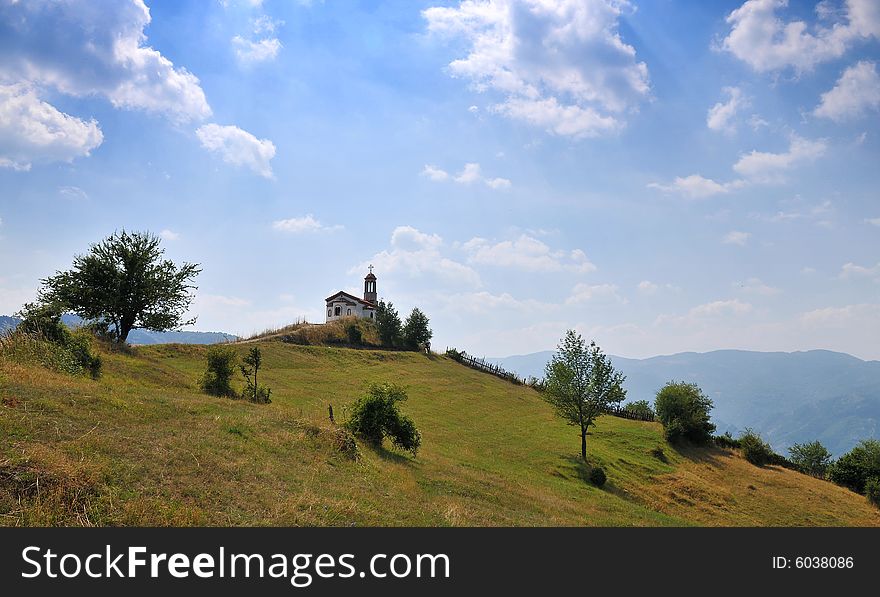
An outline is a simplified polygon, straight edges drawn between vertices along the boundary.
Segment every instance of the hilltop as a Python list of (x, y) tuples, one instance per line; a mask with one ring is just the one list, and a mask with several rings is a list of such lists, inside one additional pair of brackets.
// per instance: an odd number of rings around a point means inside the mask
[[(734, 452), (714, 448), (676, 451), (663, 442), (659, 425), (602, 416), (587, 440), (591, 464), (605, 467), (609, 483), (601, 490), (584, 481), (585, 467), (578, 461), (577, 433), (558, 419), (535, 391), (465, 367), (443, 356), (303, 345), (262, 340), (265, 369), (260, 381), (272, 387), (272, 404), (264, 405), (207, 396), (197, 390), (207, 347), (191, 345), (142, 346), (123, 353), (102, 349), (105, 373), (99, 381), (62, 375), (34, 366), (3, 362), (0, 378), (0, 524), (191, 525), (803, 525), (880, 525), (880, 510), (869, 506), (864, 497), (832, 484), (777, 467), (755, 468)], [(337, 448), (337, 435), (326, 414), (331, 403), (339, 419), (367, 382), (386, 380), (406, 385), (410, 398), (401, 407), (421, 429), (423, 440), (417, 459), (390, 449), (377, 451), (360, 443), (361, 459), (352, 460)], [(232, 345), (242, 355), (252, 344)]]
[[(737, 350), (719, 350), (705, 353), (690, 352), (640, 359), (612, 357), (615, 366), (626, 374), (625, 386), (630, 400), (653, 400), (656, 391), (671, 379), (696, 382), (715, 402), (712, 417), (720, 432), (729, 431), (736, 435), (746, 427), (754, 428), (780, 452), (793, 444), (818, 440), (837, 456), (848, 451), (861, 439), (880, 438), (880, 362), (862, 360), (847, 354), (823, 350), (796, 352), (761, 352)], [(489, 360), (521, 375), (543, 377), (543, 369), (553, 351)]]

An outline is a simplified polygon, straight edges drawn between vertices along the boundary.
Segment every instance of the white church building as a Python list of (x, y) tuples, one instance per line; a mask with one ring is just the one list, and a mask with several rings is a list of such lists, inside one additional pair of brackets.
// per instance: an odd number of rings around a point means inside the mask
[(368, 274), (364, 279), (364, 295), (362, 299), (343, 291), (339, 291), (325, 299), (326, 307), (326, 323), (346, 317), (352, 316), (374, 320), (377, 303), (377, 296), (376, 277), (372, 272), (374, 266), (370, 265)]

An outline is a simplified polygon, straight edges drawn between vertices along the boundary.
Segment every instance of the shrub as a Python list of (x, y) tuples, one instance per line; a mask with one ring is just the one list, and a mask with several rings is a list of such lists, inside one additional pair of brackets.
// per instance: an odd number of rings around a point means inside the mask
[(17, 314), (21, 319), (16, 331), (39, 336), (48, 341), (64, 345), (69, 338), (70, 333), (67, 327), (61, 322), (62, 310), (53, 304), (33, 303), (26, 303)]
[(207, 361), (207, 369), (201, 380), (201, 387), (204, 392), (217, 396), (236, 397), (236, 393), (230, 384), (235, 371), (236, 353), (230, 346), (215, 345), (209, 348), (206, 355)]
[(715, 429), (715, 425), (710, 422), (709, 412), (713, 406), (711, 399), (704, 395), (701, 389), (695, 383), (677, 382), (671, 381), (658, 391), (655, 401), (655, 409), (656, 415), (664, 427), (664, 434), (667, 440), (673, 443), (686, 440), (696, 444), (704, 444), (710, 441), (712, 433)]
[(880, 508), (880, 477), (870, 477), (865, 484), (865, 492), (868, 502)]
[(603, 487), (606, 482), (607, 478), (606, 474), (603, 468), (599, 467), (595, 467), (590, 470), (589, 477), (588, 477), (591, 484), (595, 485), (597, 487)]
[(398, 404), (408, 399), (405, 390), (400, 386), (385, 383), (370, 385), (367, 395), (358, 399), (351, 408), (351, 414), (346, 425), (349, 430), (363, 437), (377, 446), (381, 446), (383, 439), (388, 436), (396, 447), (410, 452), (415, 456), (420, 445), (421, 436), (413, 421), (398, 411)]
[(806, 474), (818, 477), (824, 477), (831, 460), (831, 453), (818, 441), (808, 442), (810, 443), (799, 444), (795, 444), (789, 448), (790, 460), (797, 470)]
[(880, 440), (864, 440), (850, 451), (842, 456), (828, 468), (828, 479), (836, 483), (859, 493), (864, 493), (866, 486), (867, 480), (874, 477), (880, 478)]
[(664, 451), (661, 447), (657, 446), (657, 447), (650, 449), (650, 453), (653, 457), (662, 462), (667, 463), (668, 459)]
[(740, 442), (731, 435), (729, 431), (721, 435), (717, 435), (713, 437), (714, 444), (720, 448), (733, 449), (740, 449)]
[(363, 341), (363, 335), (359, 327), (354, 323), (349, 323), (346, 327), (346, 334), (347, 334), (349, 343), (353, 345), (361, 345)]
[(654, 411), (647, 400), (640, 400), (631, 402), (624, 405), (624, 410), (642, 418), (649, 419), (653, 418), (655, 415)]
[(258, 383), (258, 374), (262, 364), (262, 354), (259, 347), (253, 345), (243, 360), (245, 362), (240, 365), (240, 369), (246, 380), (246, 386), (242, 395), (252, 402), (266, 404), (270, 403), (271, 389)]
[(750, 429), (746, 429), (739, 439), (740, 448), (745, 459), (752, 464), (758, 466), (763, 466), (770, 463), (773, 458), (774, 454), (770, 446), (757, 433)]

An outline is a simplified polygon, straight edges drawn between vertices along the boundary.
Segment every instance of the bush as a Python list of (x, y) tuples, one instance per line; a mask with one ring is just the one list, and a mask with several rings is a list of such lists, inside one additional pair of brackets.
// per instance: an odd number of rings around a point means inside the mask
[(774, 456), (772, 449), (757, 433), (750, 429), (746, 429), (739, 439), (740, 448), (745, 459), (752, 464), (758, 466), (763, 466), (770, 463)]
[(686, 440), (696, 444), (704, 444), (709, 442), (716, 426), (710, 422), (709, 412), (713, 406), (711, 399), (704, 395), (701, 389), (695, 383), (678, 382), (670, 381), (658, 392), (655, 401), (655, 411), (657, 417), (664, 427), (664, 434), (667, 440), (673, 443)]
[(640, 400), (631, 402), (624, 405), (624, 410), (642, 418), (649, 419), (653, 418), (655, 415), (654, 411), (647, 400)]
[(363, 341), (363, 335), (359, 327), (354, 323), (349, 323), (346, 327), (346, 334), (347, 334), (349, 343), (353, 345), (361, 345)]
[(60, 344), (66, 344), (70, 334), (69, 329), (61, 322), (62, 310), (58, 307), (50, 304), (34, 303), (26, 303), (17, 314), (22, 320), (17, 327), (17, 331), (41, 337), (46, 340)]
[(235, 371), (236, 353), (230, 346), (215, 345), (209, 348), (206, 355), (207, 361), (207, 369), (201, 380), (201, 387), (204, 392), (217, 396), (236, 397), (236, 393), (230, 384)]
[(871, 477), (866, 481), (865, 488), (865, 492), (868, 502), (875, 506), (880, 507), (880, 477)]
[(828, 468), (828, 478), (835, 483), (846, 487), (859, 493), (864, 493), (868, 479), (876, 477), (880, 479), (880, 440), (864, 440), (850, 451), (842, 456)]
[(790, 459), (795, 468), (803, 473), (818, 477), (824, 477), (831, 460), (831, 453), (818, 441), (801, 444), (795, 444), (789, 448)]
[(733, 449), (740, 449), (740, 442), (731, 435), (729, 431), (721, 435), (717, 435), (713, 437), (714, 444), (720, 448)]
[(599, 467), (595, 467), (590, 470), (589, 477), (588, 477), (591, 484), (595, 485), (597, 487), (603, 487), (606, 482), (607, 478), (606, 474), (603, 468)]
[(388, 436), (396, 447), (410, 452), (415, 456), (420, 445), (421, 436), (413, 421), (398, 411), (398, 404), (408, 399), (405, 390), (398, 385), (387, 384), (372, 384), (369, 388), (367, 395), (358, 399), (351, 408), (351, 414), (346, 425), (349, 430), (363, 437), (377, 446), (381, 446), (383, 439)]

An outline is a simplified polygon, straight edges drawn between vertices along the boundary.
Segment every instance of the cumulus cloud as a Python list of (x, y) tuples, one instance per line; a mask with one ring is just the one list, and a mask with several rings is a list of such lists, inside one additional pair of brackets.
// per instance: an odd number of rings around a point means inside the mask
[(525, 271), (546, 272), (555, 272), (566, 271), (576, 273), (587, 273), (595, 270), (596, 266), (590, 261), (582, 250), (578, 249), (568, 252), (560, 250), (553, 250), (543, 242), (533, 237), (524, 234), (516, 239), (493, 243), (483, 238), (476, 237), (463, 244), (462, 248), (467, 254), (470, 263), (502, 267), (518, 268)]
[(779, 294), (782, 291), (778, 288), (767, 285), (761, 279), (756, 277), (752, 277), (743, 282), (738, 284), (739, 289), (744, 293), (768, 296)]
[(830, 11), (821, 11), (821, 16), (835, 20), (828, 26), (821, 24), (811, 25), (801, 20), (784, 20), (776, 12), (788, 6), (788, 0), (748, 0), (728, 15), (726, 20), (732, 29), (720, 44), (720, 48), (729, 52), (758, 72), (776, 71), (790, 68), (799, 73), (809, 71), (819, 64), (840, 57), (857, 41), (880, 36), (880, 5), (874, 0), (846, 0), (844, 13), (839, 16)]
[(85, 121), (62, 112), (38, 98), (34, 90), (28, 85), (20, 83), (11, 85), (0, 85), (0, 166), (17, 170), (29, 170), (34, 162), (69, 162), (76, 158), (87, 156), (103, 142), (103, 135), (96, 120)]
[(876, 218), (866, 218), (864, 222), (880, 227), (880, 217)]
[(652, 295), (656, 293), (659, 287), (658, 285), (648, 280), (644, 280), (639, 282), (637, 286), (638, 291), (643, 294)]
[(839, 122), (854, 119), (863, 115), (870, 110), (877, 110), (880, 105), (880, 82), (875, 63), (867, 61), (860, 61), (855, 65), (850, 67), (845, 70), (832, 89), (822, 94), (819, 104), (812, 113), (816, 116), (826, 118)]
[(753, 151), (740, 157), (732, 169), (752, 182), (773, 183), (783, 181), (785, 172), (795, 166), (805, 162), (810, 162), (823, 155), (828, 147), (823, 140), (811, 140), (792, 135), (787, 153), (776, 153)]
[(237, 35), (232, 38), (232, 42), (235, 52), (237, 58), (241, 64), (246, 65), (269, 61), (276, 58), (282, 46), (281, 42), (276, 38), (266, 38), (255, 41)]
[(626, 302), (618, 293), (618, 286), (611, 284), (607, 284), (591, 285), (583, 283), (578, 283), (572, 290), (570, 296), (566, 299), (565, 303), (570, 305), (599, 300), (619, 302)]
[(721, 241), (725, 244), (733, 244), (741, 246), (745, 246), (751, 236), (751, 233), (742, 231), (738, 231), (734, 230), (725, 235)]
[(258, 139), (253, 135), (235, 126), (222, 126), (212, 123), (201, 126), (195, 131), (203, 147), (220, 156), (224, 162), (237, 166), (247, 167), (265, 178), (273, 178), (270, 162), (276, 151), (275, 145), (268, 139)]
[(448, 74), (469, 80), (477, 92), (492, 92), (501, 100), (490, 108), (493, 112), (542, 128), (551, 133), (578, 138), (598, 136), (619, 129), (623, 124), (622, 116), (649, 95), (648, 68), (637, 59), (635, 49), (623, 41), (617, 28), (621, 15), (633, 7), (627, 0), (489, 0), (482, 2), (464, 0), (455, 7), (432, 7), (422, 11), (429, 31), (438, 35), (463, 39), (468, 47), (468, 55), (448, 64)]
[(880, 278), (880, 261), (872, 267), (861, 266), (851, 262), (848, 262), (842, 266), (840, 277), (845, 279), (852, 278)]
[(3, 2), (0, 6), (0, 71), (7, 80), (28, 81), (77, 97), (103, 96), (118, 108), (137, 109), (163, 114), (176, 121), (208, 118), (211, 111), (197, 77), (182, 67), (177, 67), (158, 51), (147, 45), (144, 31), (151, 19), (149, 10), (142, 0), (124, 0), (99, 4), (88, 0), (57, 2), (37, 0), (32, 2)]
[(342, 225), (325, 226), (310, 214), (302, 217), (285, 219), (274, 221), (272, 224), (273, 229), (284, 232), (296, 234), (302, 233), (332, 231), (343, 229)]
[(482, 284), (478, 273), (469, 266), (444, 256), (441, 252), (445, 245), (442, 237), (436, 234), (423, 232), (411, 226), (399, 226), (392, 232), (390, 248), (377, 253), (368, 261), (359, 264), (351, 269), (349, 273), (361, 272), (370, 264), (374, 264), (376, 271), (386, 275), (401, 275), (413, 278), (425, 278), (430, 276), (445, 284), (453, 287), (457, 286), (478, 287)]
[(164, 229), (158, 234), (161, 238), (167, 241), (174, 241), (180, 239), (180, 234), (169, 229)]
[(453, 176), (446, 171), (433, 165), (424, 165), (421, 175), (435, 182), (443, 182), (449, 180), (465, 185), (482, 182), (487, 186), (495, 190), (501, 190), (510, 188), (513, 185), (509, 179), (497, 177), (489, 178), (483, 176), (480, 163), (466, 163), (458, 174)]
[(738, 112), (749, 104), (748, 99), (744, 97), (741, 90), (737, 87), (725, 87), (723, 90), (727, 97), (727, 102), (719, 102), (709, 109), (707, 116), (707, 125), (709, 129), (719, 132), (732, 133), (735, 131), (736, 127), (735, 119)]
[(720, 183), (708, 178), (696, 174), (685, 177), (676, 177), (671, 184), (653, 183), (649, 183), (647, 187), (667, 192), (676, 193), (691, 198), (703, 198), (728, 192), (732, 189), (737, 188), (742, 184), (738, 181), (727, 183)]

